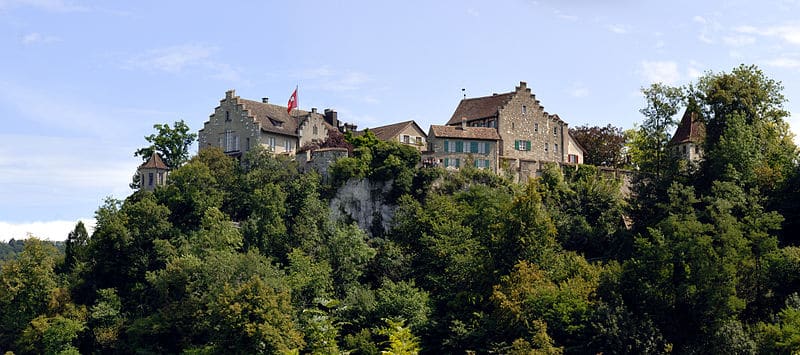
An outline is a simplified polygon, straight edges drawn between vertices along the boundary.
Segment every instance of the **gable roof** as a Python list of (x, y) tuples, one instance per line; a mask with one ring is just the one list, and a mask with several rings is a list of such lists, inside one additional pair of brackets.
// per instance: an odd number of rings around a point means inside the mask
[(147, 168), (153, 168), (158, 169), (169, 170), (169, 169), (165, 164), (158, 153), (154, 151), (150, 158), (144, 163), (138, 167), (140, 168), (138, 169)]
[(581, 150), (581, 152), (585, 155), (587, 152), (585, 148), (582, 145), (579, 140), (577, 140), (567, 129), (568, 137), (569, 141), (574, 144), (577, 148)]
[(402, 122), (379, 127), (369, 128), (369, 129), (377, 138), (385, 141), (392, 140), (400, 134), (404, 130), (409, 126), (413, 125), (416, 129), (424, 135), (426, 135), (424, 131), (417, 125), (415, 121), (410, 120)]
[(668, 144), (672, 145), (684, 143), (698, 143), (705, 139), (705, 125), (700, 119), (700, 115), (695, 111), (691, 111), (687, 108), (675, 133)]
[(497, 116), (499, 108), (506, 104), (513, 96), (516, 92), (509, 92), (495, 95), (475, 98), (462, 99), (450, 119), (446, 124), (449, 125), (460, 124), (462, 118), (466, 118), (467, 122), (472, 120)]
[(430, 125), (430, 136), (440, 138), (454, 138), (467, 139), (490, 140), (499, 140), (501, 139), (496, 129), (487, 127), (468, 127), (462, 128), (459, 126), (448, 126)]
[[(244, 110), (248, 111), (250, 116), (256, 119), (260, 124), (262, 130), (268, 132), (291, 136), (298, 136), (298, 129), (309, 117), (313, 116), (318, 117), (324, 120), (324, 116), (318, 113), (310, 112), (298, 109), (293, 109), (291, 115), (287, 112), (287, 107), (277, 105), (239, 98), (238, 103), (242, 105)], [(328, 129), (336, 129), (329, 125)]]

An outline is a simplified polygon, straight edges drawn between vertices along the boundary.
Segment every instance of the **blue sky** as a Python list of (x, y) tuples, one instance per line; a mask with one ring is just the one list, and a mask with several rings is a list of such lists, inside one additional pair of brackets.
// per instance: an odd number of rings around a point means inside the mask
[(792, 129), (798, 133), (800, 121), (800, 0), (746, 1), (638, 1), (630, 0), (516, 1), (351, 1), (129, 1), (0, 0), (0, 225), (0, 239), (24, 237), (29, 232), (47, 239), (64, 239), (79, 218), (91, 223), (94, 212), (106, 196), (123, 198), (132, 192), (127, 186), (140, 160), (131, 156), (153, 130), (152, 124), (184, 120), (197, 131), (229, 88), (246, 99), (269, 97), (271, 102), (284, 104), (297, 84), (301, 109), (334, 108), (343, 121), (356, 123), (360, 128), (414, 119), (424, 128), (446, 122), (462, 96), (462, 87), (470, 97), (510, 91), (521, 81), (526, 81), (548, 112), (557, 114), (572, 126), (613, 124), (628, 129), (641, 120), (638, 110), (644, 103), (639, 88), (658, 81), (681, 86), (706, 71), (728, 71), (741, 63), (758, 65), (769, 76), (784, 83)]

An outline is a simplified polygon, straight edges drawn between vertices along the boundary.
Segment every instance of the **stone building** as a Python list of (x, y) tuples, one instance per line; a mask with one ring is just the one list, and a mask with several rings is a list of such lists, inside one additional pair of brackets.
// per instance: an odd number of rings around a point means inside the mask
[(490, 170), (497, 173), (498, 169), (498, 151), (500, 140), (497, 130), (487, 127), (469, 127), (465, 122), (460, 126), (445, 126), (431, 125), (428, 136), (428, 150), (423, 156), (423, 164), (429, 166), (439, 166), (449, 169), (457, 169), (469, 163), (476, 167)]
[(705, 126), (697, 110), (687, 108), (676, 131), (668, 144), (668, 149), (681, 158), (693, 163), (697, 163), (703, 156), (702, 144), (705, 138)]
[[(369, 130), (379, 139), (385, 141), (396, 141), (403, 144), (411, 146), (421, 151), (425, 150), (427, 146), (427, 136), (423, 130), (418, 125), (414, 120), (402, 122), (379, 127), (369, 128)], [(364, 133), (362, 131), (358, 133)]]
[(525, 82), (521, 82), (514, 91), (482, 97), (462, 99), (446, 125), (453, 126), (483, 127), (494, 129), (499, 136), (497, 151), (500, 166), (518, 175), (521, 181), (540, 172), (543, 163), (551, 162), (562, 163), (583, 163), (583, 150), (577, 142), (570, 137), (567, 123), (557, 115), (548, 113), (532, 93)]
[(158, 153), (154, 151), (150, 158), (136, 169), (139, 176), (140, 189), (149, 191), (153, 191), (156, 187), (165, 185), (167, 180), (169, 169), (165, 164)]
[(276, 153), (283, 154), (294, 154), (305, 145), (325, 141), (329, 130), (338, 130), (355, 129), (355, 126), (347, 125), (340, 126), (336, 111), (326, 109), (323, 114), (318, 113), (316, 108), (312, 108), (310, 112), (297, 109), (287, 112), (287, 107), (269, 103), (267, 98), (257, 101), (243, 99), (236, 95), (234, 90), (229, 90), (199, 132), (198, 139), (200, 150), (210, 147), (220, 147), (230, 156), (239, 157), (253, 147), (259, 144)]

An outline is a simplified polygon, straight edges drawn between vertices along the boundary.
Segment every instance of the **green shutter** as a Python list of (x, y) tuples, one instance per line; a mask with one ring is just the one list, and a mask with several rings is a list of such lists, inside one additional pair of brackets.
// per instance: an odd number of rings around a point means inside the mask
[(457, 141), (456, 142), (456, 152), (458, 152), (459, 153), (464, 151), (463, 148), (463, 141), (459, 141), (461, 140)]
[(444, 158), (444, 167), (448, 167), (449, 162), (449, 158)]
[(478, 142), (473, 141), (471, 142), (470, 143), (470, 152), (473, 153), (478, 153)]
[(447, 152), (449, 151), (449, 142), (448, 140), (444, 140), (444, 151)]
[(525, 141), (526, 150), (529, 151), (531, 150), (531, 141)]
[(519, 150), (520, 149), (519, 144), (520, 141), (519, 140), (515, 140), (515, 145), (514, 149), (517, 150)]
[(460, 167), (460, 159), (456, 158), (455, 161), (455, 167), (458, 168)]

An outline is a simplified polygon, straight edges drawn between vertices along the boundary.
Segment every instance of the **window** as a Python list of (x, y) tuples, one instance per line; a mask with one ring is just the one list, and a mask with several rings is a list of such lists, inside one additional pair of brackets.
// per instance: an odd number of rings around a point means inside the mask
[(490, 143), (488, 142), (479, 142), (478, 147), (478, 153), (483, 154), (487, 154), (489, 153), (489, 149)]
[(154, 182), (154, 175), (151, 171), (151, 173), (148, 173), (148, 186), (153, 186)]
[(527, 108), (524, 104), (522, 107), (522, 113), (524, 116), (527, 112)]
[(534, 126), (534, 131), (537, 132), (539, 131), (539, 128), (538, 123), (535, 123)]
[(574, 154), (569, 154), (568, 157), (568, 161), (569, 163), (573, 163), (577, 164), (578, 162), (578, 156)]
[(531, 143), (530, 141), (522, 140), (515, 140), (515, 150), (524, 151), (530, 151), (531, 149)]
[(449, 152), (450, 147), (449, 146), (449, 142), (448, 140), (444, 140), (444, 144), (443, 146), (444, 152)]
[(403, 135), (402, 140), (403, 138), (403, 143), (408, 144), (410, 143), (410, 136), (408, 135)]
[(558, 154), (558, 144), (554, 144), (554, 153)]
[(475, 167), (482, 168), (489, 168), (490, 166), (490, 161), (488, 160), (482, 159), (478, 159), (474, 161), (474, 163)]
[(557, 127), (555, 127), (554, 126), (553, 131), (554, 136), (557, 135)]
[(248, 150), (249, 152), (250, 148), (250, 139), (248, 136), (246, 139), (246, 150)]
[(158, 172), (157, 179), (157, 183), (161, 185), (162, 184), (164, 183), (164, 173), (162, 172)]
[(273, 151), (276, 145), (276, 141), (274, 137), (269, 137), (268, 143), (269, 141), (269, 147), (273, 149)]
[(479, 152), (478, 143), (479, 142), (473, 141), (471, 142), (470, 143), (470, 153), (477, 153)]
[(313, 128), (313, 135), (317, 135), (318, 133), (318, 129), (317, 125), (314, 125)]
[(419, 146), (423, 145), (422, 138), (423, 137), (415, 137), (415, 141), (416, 145), (420, 145)]
[(230, 117), (230, 113), (229, 111), (225, 111), (225, 121), (231, 121)]
[(545, 143), (544, 146), (544, 151), (547, 152), (548, 152), (549, 147), (548, 143)]
[(226, 152), (235, 150), (233, 145), (234, 141), (234, 137), (231, 130), (226, 130), (225, 133), (225, 150)]
[(464, 142), (459, 140), (459, 141), (454, 142), (456, 143), (455, 152), (459, 153), (464, 152), (464, 148), (463, 145)]
[(284, 147), (285, 151), (290, 152), (292, 150), (291, 147), (291, 140), (287, 138), (284, 142)]
[(487, 127), (494, 128), (496, 128), (496, 121), (492, 120), (491, 120), (489, 121), (488, 122)]

